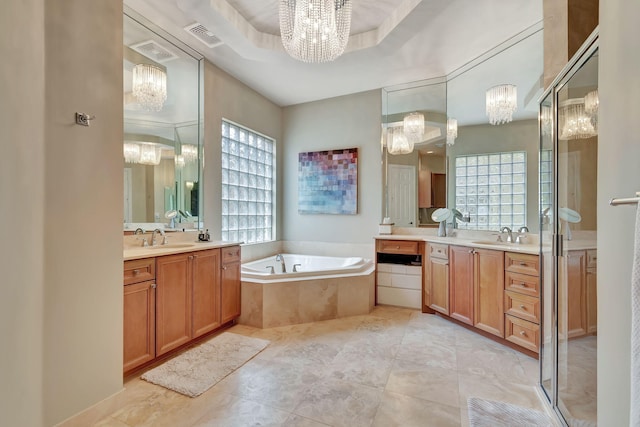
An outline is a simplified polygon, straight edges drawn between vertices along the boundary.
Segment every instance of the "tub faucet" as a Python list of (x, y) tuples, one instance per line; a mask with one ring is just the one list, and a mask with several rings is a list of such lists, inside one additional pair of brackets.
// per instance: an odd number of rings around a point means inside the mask
[[(164, 238), (165, 234), (164, 231), (160, 229), (156, 228), (158, 229), (154, 229), (151, 238), (151, 245), (154, 246), (157, 244), (156, 235), (158, 233), (162, 235)], [(163, 244), (166, 244), (166, 241), (164, 241)]]
[(279, 254), (277, 254), (275, 260), (277, 262), (279, 261), (281, 264), (281, 271), (282, 273), (286, 273), (287, 272), (286, 269), (285, 261), (283, 255)]

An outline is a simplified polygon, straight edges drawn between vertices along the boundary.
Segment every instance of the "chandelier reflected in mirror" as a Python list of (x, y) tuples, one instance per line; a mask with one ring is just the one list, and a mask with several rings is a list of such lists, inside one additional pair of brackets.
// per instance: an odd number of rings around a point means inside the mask
[(132, 92), (137, 101), (142, 108), (149, 111), (160, 112), (167, 98), (167, 77), (165, 69), (149, 64), (138, 64), (133, 67), (132, 84)]
[(405, 136), (414, 144), (422, 141), (424, 135), (425, 127), (424, 116), (422, 113), (414, 112), (404, 116), (403, 121), (403, 128)]
[(452, 118), (448, 118), (446, 124), (446, 144), (449, 146), (455, 145), (454, 144), (457, 137), (458, 130), (457, 119)]
[(585, 109), (585, 98), (573, 98), (560, 103), (558, 112), (559, 134), (558, 138), (561, 140), (582, 139), (592, 138), (598, 134), (597, 125), (597, 120), (592, 119), (597, 116), (588, 113)]
[(515, 85), (507, 84), (495, 86), (486, 91), (486, 113), (489, 118), (490, 124), (497, 125), (511, 122), (513, 113), (517, 110), (517, 89)]
[(127, 163), (149, 165), (159, 165), (161, 159), (162, 149), (163, 148), (156, 144), (150, 143), (124, 142), (123, 147), (124, 160)]
[(281, 37), (283, 45), (288, 54), (298, 60), (310, 63), (319, 63), (332, 61), (339, 57), (344, 51), (349, 38), (352, 6), (351, 0), (280, 0), (279, 16)]
[(408, 138), (405, 134), (403, 126), (397, 126), (389, 129), (387, 140), (387, 149), (388, 153), (393, 155), (404, 154), (408, 154), (412, 152), (414, 148), (414, 142)]

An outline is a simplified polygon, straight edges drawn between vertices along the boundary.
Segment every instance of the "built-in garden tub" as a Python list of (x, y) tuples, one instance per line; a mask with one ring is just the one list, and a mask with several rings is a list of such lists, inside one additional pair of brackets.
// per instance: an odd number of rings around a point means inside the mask
[(336, 257), (290, 254), (278, 254), (283, 260), (287, 272), (282, 272), (282, 261), (276, 261), (276, 255), (243, 264), (241, 270), (241, 289), (242, 313), (239, 319), (239, 323), (262, 328), (282, 326), (366, 314), (373, 308), (375, 300), (375, 285), (374, 264), (372, 260), (356, 257)]

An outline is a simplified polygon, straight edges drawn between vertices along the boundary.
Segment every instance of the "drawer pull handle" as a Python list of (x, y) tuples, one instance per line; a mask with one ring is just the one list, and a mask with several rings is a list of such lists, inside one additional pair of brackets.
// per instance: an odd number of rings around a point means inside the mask
[(521, 309), (526, 310), (526, 309), (525, 305), (521, 304), (520, 307)]
[(517, 286), (524, 287), (522, 288), (527, 288), (527, 284), (523, 282), (523, 283), (518, 284)]
[(138, 275), (140, 272), (140, 270), (138, 269), (134, 269), (133, 271), (133, 275)]
[(525, 262), (520, 262), (519, 265), (522, 266), (527, 266), (527, 263)]
[(525, 336), (526, 336), (526, 333), (523, 329), (521, 332), (520, 330), (520, 335)]

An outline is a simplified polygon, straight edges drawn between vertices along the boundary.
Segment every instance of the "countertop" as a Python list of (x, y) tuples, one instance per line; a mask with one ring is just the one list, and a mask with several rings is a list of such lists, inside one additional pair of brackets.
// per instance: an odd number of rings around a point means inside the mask
[[(532, 254), (540, 254), (540, 248), (537, 235), (530, 235), (526, 238), (532, 243), (509, 243), (497, 241), (497, 233), (491, 233), (483, 232), (483, 234), (477, 233), (470, 233), (466, 235), (462, 233), (454, 237), (439, 237), (435, 235), (416, 233), (406, 234), (402, 233), (386, 235), (378, 235), (373, 238), (380, 240), (406, 240), (421, 241), (454, 245), (485, 249), (489, 249)], [(578, 250), (597, 249), (597, 242), (593, 239), (588, 239), (584, 240), (564, 241), (564, 250)], [(543, 245), (543, 252), (551, 251), (551, 245)]]
[[(157, 245), (144, 247), (132, 237), (141, 237), (139, 236), (126, 236), (123, 249), (123, 255), (124, 261), (168, 255), (196, 251), (226, 247), (238, 245), (243, 242), (235, 242), (213, 241), (203, 242), (196, 240), (198, 236), (191, 233), (184, 233), (181, 240), (177, 235), (172, 233), (170, 242), (166, 245)], [(162, 241), (162, 236), (158, 236), (158, 241)], [(144, 236), (148, 239), (148, 234)]]

